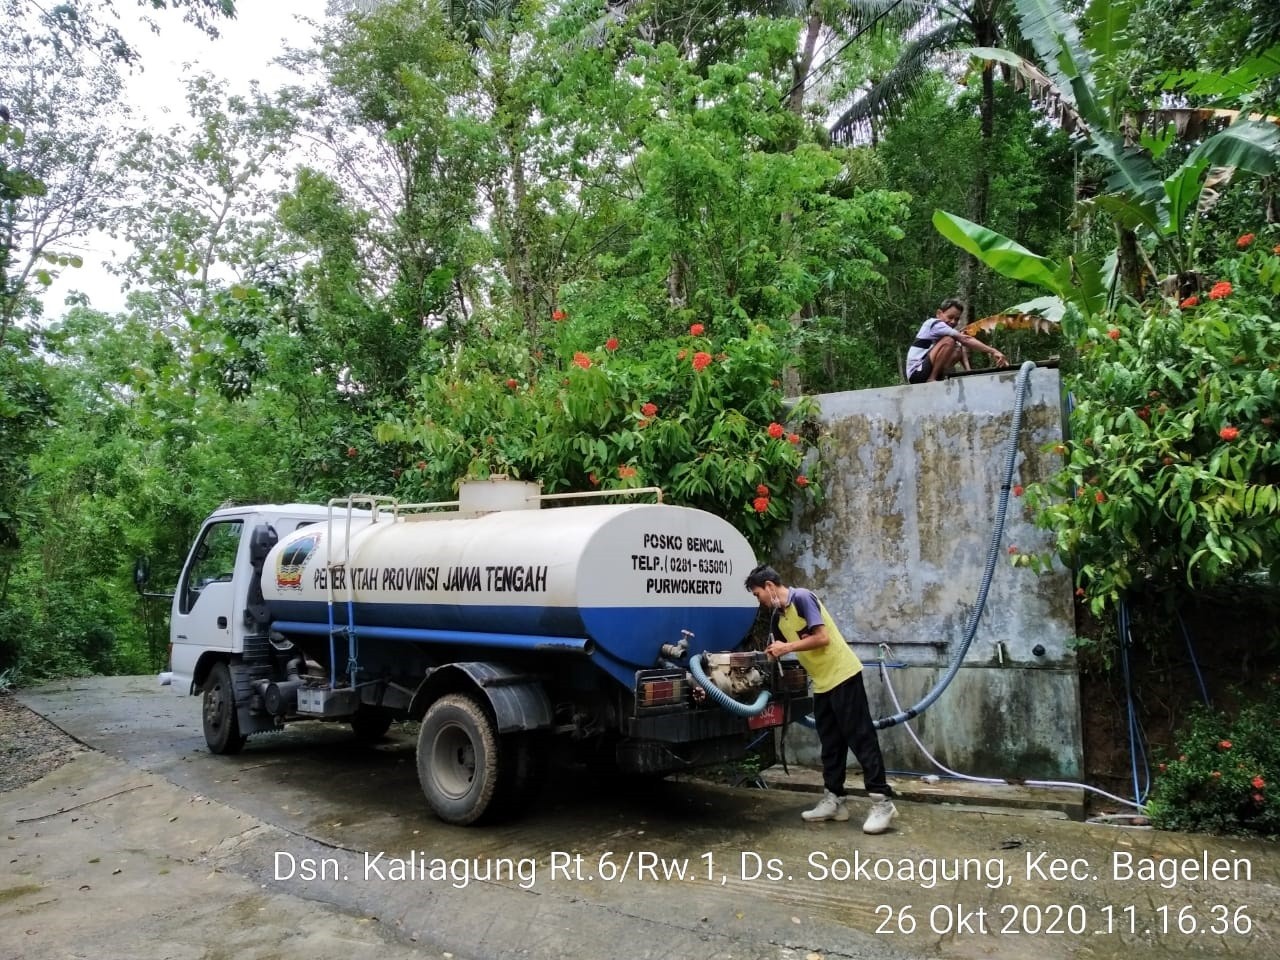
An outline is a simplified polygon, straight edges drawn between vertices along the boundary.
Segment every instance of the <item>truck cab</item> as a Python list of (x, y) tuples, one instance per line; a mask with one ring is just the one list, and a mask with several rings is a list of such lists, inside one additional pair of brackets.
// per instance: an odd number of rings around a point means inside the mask
[(191, 694), (200, 691), (214, 663), (244, 653), (246, 638), (260, 632), (247, 614), (253, 569), (250, 556), (252, 534), (255, 529), (267, 529), (281, 539), (303, 526), (324, 521), (330, 512), (323, 505), (287, 504), (220, 508), (206, 519), (188, 555), (172, 601), (170, 637), (172, 645), (170, 667), (175, 688)]

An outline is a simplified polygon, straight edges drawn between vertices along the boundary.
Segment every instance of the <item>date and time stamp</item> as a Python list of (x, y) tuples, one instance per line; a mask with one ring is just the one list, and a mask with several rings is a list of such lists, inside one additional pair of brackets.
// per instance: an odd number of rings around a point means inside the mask
[[(1015, 857), (900, 857), (815, 851), (794, 860), (751, 850), (706, 852), (690, 856), (672, 856), (649, 850), (589, 852), (553, 851), (540, 857), (440, 857), (421, 850), (395, 856), (381, 850), (350, 858), (309, 858), (277, 850), (271, 872), (275, 881), (410, 882), (445, 885), (460, 890), (481, 882), (531, 889), (553, 885), (683, 883), (717, 886), (810, 884), (847, 885), (863, 911), (870, 907), (867, 927), (880, 936), (1066, 936), (1251, 937), (1262, 931), (1260, 920), (1274, 911), (1206, 894), (1201, 882), (1216, 884), (1215, 889), (1246, 890), (1255, 879), (1255, 864), (1250, 857), (1144, 856), (1117, 849), (1099, 863), (1029, 851)], [(1083, 895), (1089, 888), (1102, 883), (1108, 896)]]

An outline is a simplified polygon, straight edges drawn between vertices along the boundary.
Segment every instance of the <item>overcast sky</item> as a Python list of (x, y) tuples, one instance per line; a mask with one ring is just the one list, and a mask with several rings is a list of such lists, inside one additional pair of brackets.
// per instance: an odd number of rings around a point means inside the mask
[[(138, 117), (135, 122), (166, 130), (180, 122), (185, 114), (185, 94), (182, 79), (186, 70), (202, 71), (226, 79), (228, 92), (247, 92), (253, 79), (269, 91), (289, 81), (290, 75), (270, 62), (288, 46), (308, 46), (313, 29), (298, 17), (324, 22), (326, 0), (238, 0), (236, 20), (220, 22), (221, 36), (214, 41), (182, 22), (175, 15), (156, 14), (162, 32), (157, 35), (135, 23), (130, 5), (122, 5), (121, 28), (140, 53), (144, 70), (127, 79), (127, 96)], [(74, 289), (88, 294), (94, 307), (111, 313), (123, 309), (124, 299), (119, 280), (104, 269), (101, 262), (122, 255), (122, 242), (103, 236), (90, 239), (83, 268), (65, 270), (44, 297), (47, 318), (61, 316), (65, 296)]]

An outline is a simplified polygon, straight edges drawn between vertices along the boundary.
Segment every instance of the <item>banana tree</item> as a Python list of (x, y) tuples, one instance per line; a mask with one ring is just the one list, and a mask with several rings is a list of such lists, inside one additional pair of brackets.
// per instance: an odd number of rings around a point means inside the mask
[[(1140, 241), (1148, 238), (1180, 276), (1190, 276), (1196, 262), (1198, 214), (1211, 170), (1218, 179), (1238, 171), (1267, 176), (1280, 168), (1280, 132), (1272, 122), (1244, 117), (1200, 143), (1169, 178), (1161, 175), (1156, 161), (1173, 140), (1173, 132), (1134, 144), (1127, 130), (1128, 119), (1115, 97), (1099, 87), (1092, 64), (1115, 55), (1125, 42), (1124, 30), (1133, 8), (1132, 2), (1092, 1), (1085, 16), (1088, 29), (1082, 34), (1060, 0), (1012, 0), (1023, 36), (1035, 49), (1040, 68), (1009, 50), (980, 46), (971, 51), (975, 56), (1009, 65), (1025, 76), (1036, 76), (1041, 96), (1067, 108), (1088, 140), (1088, 152), (1103, 159), (1111, 169), (1104, 194), (1088, 202), (1110, 214), (1117, 226), (1119, 271), (1133, 294), (1142, 292), (1141, 271), (1134, 259), (1141, 256), (1151, 274), (1155, 272)], [(1104, 271), (1081, 263), (1055, 264), (976, 224), (939, 212), (934, 223), (944, 235), (1002, 274), (1042, 286), (1088, 315), (1096, 312), (1105, 301), (1097, 298)], [(1261, 76), (1280, 62), (1263, 57), (1258, 67)]]

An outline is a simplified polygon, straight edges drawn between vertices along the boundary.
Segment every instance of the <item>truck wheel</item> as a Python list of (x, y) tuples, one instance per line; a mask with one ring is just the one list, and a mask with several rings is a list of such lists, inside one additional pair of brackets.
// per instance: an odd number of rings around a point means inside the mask
[(488, 813), (498, 787), (499, 775), (499, 742), (492, 720), (476, 700), (466, 694), (451, 694), (440, 698), (429, 707), (421, 724), (417, 750), (417, 761), (420, 783), (430, 806), (439, 818), (451, 824), (466, 825), (476, 822)]
[(239, 730), (232, 677), (228, 664), (221, 661), (213, 665), (204, 684), (202, 706), (204, 735), (210, 751), (215, 754), (235, 754), (240, 752), (247, 738)]
[(355, 738), (361, 743), (374, 743), (381, 739), (388, 731), (392, 723), (392, 718), (385, 713), (370, 711), (355, 714), (350, 722)]

